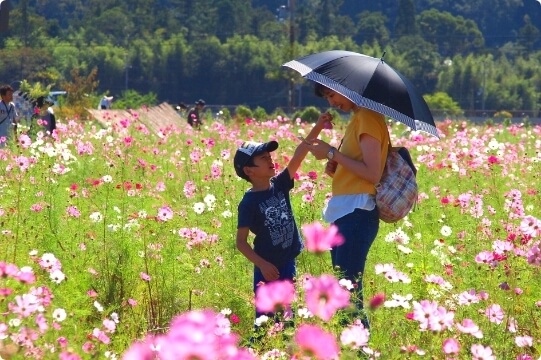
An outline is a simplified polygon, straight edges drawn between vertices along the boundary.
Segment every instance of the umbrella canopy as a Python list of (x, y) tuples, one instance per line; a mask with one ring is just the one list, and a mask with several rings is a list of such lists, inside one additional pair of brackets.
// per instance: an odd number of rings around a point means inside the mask
[(343, 95), (359, 106), (370, 109), (395, 119), (407, 125), (413, 129), (426, 132), (438, 137), (438, 133), (431, 113), (424, 99), (411, 82), (381, 59), (353, 52), (337, 50), (332, 50), (305, 56), (288, 62), (282, 65), (297, 71), (305, 78), (321, 84)]

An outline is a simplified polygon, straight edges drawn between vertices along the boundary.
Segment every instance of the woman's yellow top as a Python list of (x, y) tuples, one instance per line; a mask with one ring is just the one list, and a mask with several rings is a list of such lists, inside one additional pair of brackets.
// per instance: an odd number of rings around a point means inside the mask
[[(346, 129), (340, 151), (343, 154), (351, 158), (359, 161), (363, 161), (363, 154), (359, 142), (361, 134), (367, 134), (380, 141), (381, 151), (381, 173), (383, 173), (388, 151), (389, 143), (389, 134), (385, 121), (385, 117), (381, 114), (365, 108), (360, 107), (353, 112), (351, 119)], [(333, 177), (332, 186), (332, 195), (361, 194), (376, 194), (375, 185), (355, 175), (343, 167), (338, 165)]]

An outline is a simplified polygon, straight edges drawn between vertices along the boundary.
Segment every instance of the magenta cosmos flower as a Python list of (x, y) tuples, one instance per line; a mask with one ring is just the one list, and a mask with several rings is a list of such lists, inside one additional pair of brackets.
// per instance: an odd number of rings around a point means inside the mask
[(290, 304), (295, 300), (295, 289), (293, 283), (287, 279), (282, 281), (275, 281), (261, 285), (257, 288), (255, 300), (257, 310), (264, 313), (268, 312), (276, 312), (280, 310), (289, 308)]
[(305, 299), (308, 310), (313, 314), (326, 321), (332, 318), (338, 309), (347, 307), (349, 305), (350, 293), (339, 285), (339, 282), (332, 275), (324, 274), (318, 278), (311, 278), (307, 280), (304, 286), (305, 290)]
[(298, 329), (295, 335), (295, 342), (298, 346), (302, 355), (311, 358), (311, 359), (324, 360), (338, 359), (339, 353), (339, 348), (333, 335), (326, 332), (317, 326), (313, 325), (302, 324)]
[(338, 228), (334, 225), (332, 225), (328, 228), (324, 228), (318, 221), (313, 223), (302, 226), (302, 231), (305, 237), (305, 241), (306, 249), (311, 252), (320, 253), (328, 251), (333, 247), (338, 246), (344, 243), (344, 239), (342, 235), (338, 233)]

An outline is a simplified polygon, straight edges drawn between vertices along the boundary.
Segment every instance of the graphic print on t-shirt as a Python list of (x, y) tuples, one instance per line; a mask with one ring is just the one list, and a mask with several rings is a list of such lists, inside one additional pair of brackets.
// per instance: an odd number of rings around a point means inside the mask
[(272, 197), (259, 205), (260, 212), (265, 216), (265, 226), (269, 229), (269, 233), (272, 241), (273, 246), (280, 246), (285, 249), (291, 246), (292, 244), (294, 232), (294, 225), (292, 213), (288, 208), (284, 194), (279, 191), (277, 195)]

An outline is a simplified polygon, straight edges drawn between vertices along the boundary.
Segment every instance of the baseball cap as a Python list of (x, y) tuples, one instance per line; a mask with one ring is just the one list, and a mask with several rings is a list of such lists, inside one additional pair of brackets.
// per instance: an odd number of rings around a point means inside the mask
[(270, 141), (265, 143), (261, 143), (246, 141), (238, 148), (234, 157), (234, 164), (235, 170), (238, 176), (246, 180), (249, 179), (244, 172), (243, 167), (255, 156), (260, 154), (264, 152), (270, 152), (275, 151), (278, 147), (278, 142), (274, 141)]
[(198, 105), (202, 105), (204, 106), (206, 104), (204, 100), (202, 99), (200, 99), (194, 104)]

